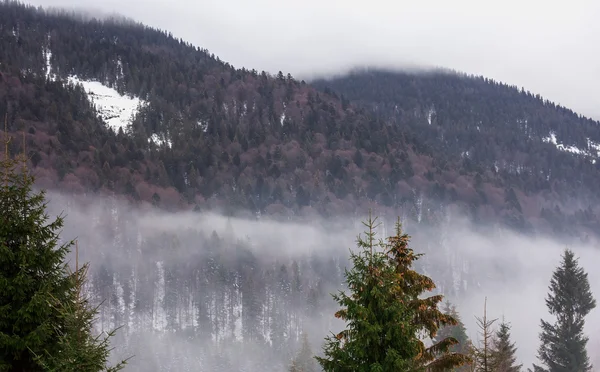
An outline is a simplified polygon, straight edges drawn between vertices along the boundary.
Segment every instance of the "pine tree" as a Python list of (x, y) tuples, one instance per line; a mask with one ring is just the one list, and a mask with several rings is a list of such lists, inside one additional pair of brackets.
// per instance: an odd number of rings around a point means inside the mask
[(591, 371), (592, 367), (586, 349), (588, 337), (583, 334), (584, 319), (597, 305), (590, 288), (587, 273), (579, 266), (574, 254), (570, 249), (565, 249), (560, 266), (554, 271), (549, 288), (550, 292), (546, 299), (546, 304), (551, 315), (556, 316), (555, 324), (541, 320), (540, 346), (538, 350), (538, 358), (546, 368), (534, 364), (534, 371), (539, 372), (575, 371), (582, 372)]
[(438, 311), (437, 306), (442, 299), (440, 295), (424, 298), (419, 297), (423, 292), (432, 290), (436, 287), (431, 279), (412, 270), (413, 261), (419, 258), (408, 246), (409, 236), (402, 233), (400, 223), (396, 224), (396, 235), (388, 238), (387, 244), (382, 241), (375, 242), (376, 221), (370, 217), (365, 225), (368, 229), (365, 240), (358, 238), (358, 252), (349, 252), (353, 268), (344, 272), (351, 295), (341, 292), (332, 296), (342, 308), (334, 315), (346, 321), (347, 328), (326, 338), (324, 349), (325, 357), (316, 357), (325, 371), (442, 371), (469, 362), (468, 357), (450, 352), (449, 348), (458, 342), (451, 336), (427, 348), (418, 336), (424, 333), (433, 339), (440, 326), (455, 325), (457, 320)]
[[(78, 308), (78, 281), (81, 273), (69, 273), (64, 261), (73, 242), (59, 243), (58, 231), (63, 227), (63, 217), (59, 216), (48, 224), (49, 217), (46, 213), (45, 191), (33, 192), (34, 178), (27, 173), (25, 156), (16, 159), (9, 156), (7, 139), (4, 156), (0, 160), (0, 271), (0, 371), (42, 371), (46, 369), (43, 362), (44, 356), (49, 355), (58, 360), (69, 354), (65, 337), (71, 337), (72, 324), (74, 312), (69, 309)], [(64, 367), (57, 370), (68, 371), (69, 359), (65, 358), (61, 362)], [(85, 372), (99, 371), (99, 369), (76, 369)]]
[(302, 342), (301, 349), (293, 360), (291, 365), (289, 369), (290, 372), (318, 372), (317, 364), (310, 347), (307, 334), (303, 332), (302, 337)]
[(492, 370), (495, 372), (521, 372), (522, 364), (516, 365), (516, 351), (517, 349), (515, 345), (511, 340), (510, 333), (510, 324), (502, 320), (495, 335), (495, 338), (492, 346), (491, 359)]
[[(451, 352), (467, 355), (470, 355), (474, 360), (476, 356), (474, 352), (474, 348), (466, 333), (466, 329), (455, 306), (448, 301), (446, 301), (444, 305), (443, 313), (450, 316), (456, 320), (456, 325), (447, 325), (441, 328), (434, 339), (434, 342), (440, 342), (449, 337), (455, 338), (458, 342), (450, 348)], [(469, 365), (465, 365), (454, 369), (454, 371), (461, 372), (465, 372), (475, 370), (471, 368), (475, 365), (471, 364)]]

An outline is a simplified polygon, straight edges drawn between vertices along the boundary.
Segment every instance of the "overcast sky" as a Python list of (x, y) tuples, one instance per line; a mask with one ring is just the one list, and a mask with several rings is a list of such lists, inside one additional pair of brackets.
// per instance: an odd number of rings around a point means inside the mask
[[(289, 72), (299, 78), (307, 78), (316, 73), (337, 73), (355, 65), (392, 66), (400, 67), (408, 65), (440, 66), (486, 76), (525, 88), (586, 115), (600, 118), (600, 0), (547, 1), (533, 0), (476, 1), (468, 0), (367, 0), (213, 0), (98, 0), (90, 3), (90, 7), (107, 12), (115, 11), (152, 26), (171, 31), (174, 35), (209, 50), (235, 66), (272, 72)], [(82, 7), (82, 0), (28, 0), (32, 5)]]

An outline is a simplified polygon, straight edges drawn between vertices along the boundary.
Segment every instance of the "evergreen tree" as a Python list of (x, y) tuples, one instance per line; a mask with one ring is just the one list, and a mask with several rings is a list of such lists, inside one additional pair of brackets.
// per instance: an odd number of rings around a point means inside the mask
[(409, 236), (402, 233), (400, 223), (396, 224), (396, 235), (388, 238), (387, 245), (383, 241), (375, 242), (375, 220), (370, 217), (365, 224), (367, 228), (366, 239), (358, 238), (358, 252), (349, 252), (353, 268), (344, 272), (351, 295), (341, 292), (332, 296), (343, 308), (334, 314), (347, 322), (347, 329), (327, 337), (324, 349), (325, 357), (316, 357), (320, 364), (327, 371), (441, 371), (461, 365), (469, 361), (467, 356), (449, 352), (449, 348), (458, 342), (455, 338), (449, 337), (427, 348), (418, 336), (424, 333), (433, 339), (440, 326), (455, 325), (457, 320), (438, 311), (437, 304), (443, 299), (440, 295), (424, 298), (419, 297), (424, 292), (436, 288), (431, 279), (412, 270), (413, 261), (419, 258), (408, 246)]
[[(25, 156), (21, 160), (9, 157), (7, 139), (5, 155), (0, 159), (0, 267), (0, 371), (42, 371), (51, 365), (44, 362), (44, 357), (50, 355), (57, 363), (58, 370), (98, 371), (102, 369), (75, 368), (70, 350), (77, 348), (68, 342), (68, 337), (72, 337), (73, 322), (82, 315), (87, 316), (86, 310), (78, 305), (78, 282), (82, 272), (69, 273), (64, 261), (72, 242), (60, 244), (58, 232), (63, 226), (63, 220), (61, 216), (48, 223), (44, 191), (32, 192), (34, 178), (27, 173)], [(78, 350), (83, 353), (92, 351), (92, 347)]]
[[(446, 301), (444, 305), (443, 313), (450, 316), (456, 320), (456, 325), (447, 325), (441, 328), (434, 339), (434, 342), (440, 342), (449, 337), (455, 338), (458, 342), (450, 348), (451, 352), (467, 355), (471, 355), (475, 360), (474, 348), (466, 333), (466, 329), (455, 306), (448, 301)], [(454, 369), (454, 371), (461, 372), (471, 371), (473, 367), (473, 364), (469, 365), (465, 365)]]
[[(418, 331), (412, 335), (426, 335), (433, 340), (440, 328), (449, 325), (457, 325), (457, 320), (449, 315), (444, 314), (438, 309), (438, 305), (443, 299), (443, 295), (436, 295), (428, 297), (421, 297), (425, 292), (432, 291), (437, 287), (431, 278), (419, 273), (413, 269), (413, 263), (424, 255), (416, 254), (408, 245), (410, 236), (402, 231), (399, 217), (396, 224), (396, 234), (389, 237), (385, 250), (389, 264), (394, 268), (393, 282), (399, 289), (396, 296), (392, 298), (403, 304), (407, 304), (410, 322)], [(414, 359), (414, 365), (413, 370), (443, 371), (471, 363), (470, 358), (466, 355), (450, 351), (450, 348), (458, 343), (457, 339), (450, 337), (434, 342), (430, 347), (426, 348), (424, 342), (417, 336), (417, 341), (419, 353)]]
[(487, 297), (484, 303), (484, 312), (483, 317), (476, 317), (477, 323), (480, 330), (480, 334), (481, 338), (480, 345), (475, 352), (477, 361), (477, 366), (475, 370), (478, 372), (490, 372), (495, 371), (492, 364), (492, 346), (494, 334), (492, 327), (493, 323), (498, 319), (488, 319), (487, 314)]
[(466, 351), (465, 355), (466, 355), (470, 358), (472, 362), (470, 364), (462, 366), (456, 369), (454, 369), (454, 371), (461, 372), (473, 372), (477, 371), (479, 366), (478, 363), (477, 356), (478, 358), (478, 351), (474, 344), (473, 344), (471, 340), (468, 340), (467, 343)]
[(565, 249), (560, 266), (554, 271), (549, 288), (550, 292), (546, 299), (546, 304), (551, 314), (556, 317), (556, 322), (552, 324), (542, 319), (541, 323), (542, 331), (540, 335), (541, 344), (538, 350), (538, 358), (546, 368), (534, 364), (534, 372), (592, 371), (592, 367), (586, 349), (588, 337), (583, 334), (584, 319), (596, 306), (596, 302), (591, 292), (587, 273), (579, 266), (574, 254), (570, 249)]
[(62, 227), (63, 221), (61, 217), (47, 224), (43, 192), (32, 194), (31, 189), (33, 181), (21, 167), (21, 163), (16, 159), (9, 157), (7, 141), (7, 150), (0, 163), (0, 170), (2, 174), (2, 184), (0, 188), (0, 275), (0, 371), (40, 371), (41, 367), (34, 356), (46, 352), (57, 355), (60, 350), (55, 326), (62, 322), (56, 305), (73, 300), (75, 282), (64, 272), (63, 261), (68, 251), (69, 243), (59, 245), (56, 231)]
[(303, 332), (302, 337), (302, 342), (301, 349), (293, 360), (289, 370), (291, 372), (318, 372), (317, 364), (312, 352), (308, 339), (307, 334)]
[(441, 328), (434, 339), (435, 342), (439, 342), (449, 337), (455, 338), (458, 342), (450, 348), (451, 351), (463, 354), (468, 353), (469, 341), (464, 324), (461, 319), (456, 309), (456, 306), (447, 301), (446, 301), (442, 310), (445, 315), (449, 315), (456, 320), (456, 325), (448, 325)]
[(503, 320), (500, 324), (495, 336), (492, 348), (491, 359), (492, 370), (495, 372), (521, 372), (522, 364), (517, 365), (516, 356), (515, 356), (517, 348), (511, 340), (510, 333), (510, 324), (509, 324)]
[(62, 352), (58, 355), (48, 353), (38, 356), (38, 361), (46, 371), (59, 372), (102, 371), (115, 372), (124, 368), (126, 361), (122, 361), (113, 367), (106, 367), (111, 350), (109, 340), (116, 332), (110, 331), (105, 337), (95, 336), (91, 333), (98, 313), (98, 307), (91, 308), (87, 297), (82, 294), (86, 281), (89, 264), (85, 263), (82, 268), (77, 268), (72, 274), (76, 282), (75, 293), (75, 302), (61, 304), (59, 311), (65, 328), (55, 327), (59, 336), (58, 343)]

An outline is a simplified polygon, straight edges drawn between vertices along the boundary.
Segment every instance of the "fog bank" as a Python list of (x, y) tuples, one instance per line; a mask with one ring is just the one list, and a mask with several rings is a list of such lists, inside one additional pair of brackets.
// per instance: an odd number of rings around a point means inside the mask
[[(290, 358), (298, 345), (295, 338), (303, 331), (308, 331), (314, 352), (318, 352), (328, 331), (340, 329), (333, 316), (336, 307), (328, 293), (341, 288), (348, 250), (354, 248), (357, 234), (363, 230), (359, 219), (344, 216), (310, 223), (229, 217), (212, 213), (167, 213), (156, 210), (144, 211), (113, 199), (90, 199), (84, 205), (64, 195), (49, 193), (51, 214), (66, 212), (65, 228), (61, 236), (65, 239), (79, 238), (80, 255), (91, 264), (91, 271), (106, 270), (114, 275), (95, 287), (97, 297), (114, 297), (111, 310), (103, 314), (106, 325), (125, 323), (126, 347), (115, 345), (122, 354), (135, 349), (136, 359), (146, 358), (145, 353), (172, 359), (165, 350), (166, 343), (170, 350), (204, 350), (216, 353), (227, 351), (229, 358), (250, 359), (257, 357), (261, 348), (276, 348), (275, 337), (283, 337), (288, 349), (265, 356), (255, 364), (268, 363), (281, 370), (286, 363), (275, 358)], [(548, 238), (530, 238), (502, 229), (482, 231), (458, 216), (449, 216), (441, 226), (428, 227), (409, 220), (403, 221), (405, 231), (412, 235), (412, 249), (426, 254), (418, 263), (418, 268), (434, 278), (440, 291), (456, 304), (472, 340), (478, 339), (475, 317), (483, 314), (484, 297), (488, 297), (488, 318), (504, 318), (512, 324), (512, 336), (517, 345), (519, 360), (528, 368), (536, 359), (541, 318), (550, 319), (544, 302), (553, 270), (559, 265), (564, 245)], [(191, 285), (183, 279), (211, 269), (198, 268), (216, 257), (233, 270), (234, 283), (211, 287), (212, 283)], [(592, 291), (598, 293), (600, 286), (600, 274), (593, 265), (600, 260), (600, 249), (579, 243), (568, 246), (580, 257), (580, 263), (588, 273)], [(594, 310), (586, 320), (586, 330), (590, 338), (588, 349), (591, 360), (600, 366), (600, 310)], [(125, 293), (139, 291), (142, 281), (132, 276), (149, 278), (152, 297), (142, 315), (132, 301), (129, 307)], [(293, 262), (299, 262), (298, 299), (281, 294), (278, 286), (283, 275), (292, 278)], [(201, 340), (194, 336), (202, 326), (197, 320), (201, 301), (207, 302), (206, 319), (212, 319)], [(391, 234), (394, 220), (389, 219), (380, 230), (380, 237)], [(265, 284), (260, 290), (248, 287), (245, 277)], [(177, 365), (181, 370), (196, 370), (199, 360), (188, 360), (189, 366)], [(243, 301), (256, 294), (259, 305)], [(211, 237), (215, 234), (222, 240), (216, 249)], [(169, 288), (176, 288), (177, 295), (169, 300)], [(199, 293), (208, 296), (204, 300), (193, 302)], [(258, 277), (246, 268), (264, 273)], [(318, 296), (310, 294), (322, 285)], [(218, 314), (221, 309), (229, 308), (228, 313)], [(308, 302), (313, 310), (305, 310)]]

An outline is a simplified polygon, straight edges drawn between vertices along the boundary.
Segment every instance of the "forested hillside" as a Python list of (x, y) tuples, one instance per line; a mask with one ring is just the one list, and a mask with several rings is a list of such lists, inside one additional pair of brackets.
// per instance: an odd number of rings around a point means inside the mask
[[(314, 215), (362, 214), (369, 208), (388, 216), (400, 214), (431, 222), (439, 221), (450, 207), (482, 223), (507, 225), (523, 231), (558, 232), (584, 236), (598, 231), (597, 211), (589, 206), (597, 198), (591, 187), (600, 178), (591, 152), (599, 138), (594, 123), (532, 96), (489, 81), (452, 75), (414, 76), (381, 87), (380, 81), (353, 75), (336, 87), (345, 93), (323, 92), (286, 74), (271, 75), (232, 66), (203, 50), (163, 32), (126, 20), (101, 20), (64, 13), (52, 13), (11, 2), (3, 2), (0, 17), (0, 112), (8, 114), (8, 131), (20, 139), (25, 132), (26, 145), (41, 186), (81, 193), (119, 194), (168, 209), (216, 209), (295, 218)], [(590, 155), (571, 155), (542, 140), (551, 128), (560, 140), (589, 150)], [(21, 151), (22, 141), (12, 141), (12, 152)], [(374, 113), (370, 104), (380, 107)]]
[[(474, 171), (476, 175), (472, 184), (480, 198), (475, 205), (494, 205), (501, 193), (491, 193), (489, 185), (485, 185), (485, 180), (492, 178), (502, 181), (495, 184), (504, 186), (504, 202), (514, 205), (519, 214), (512, 214), (510, 223), (515, 227), (527, 225), (527, 221), (543, 220), (555, 230), (563, 232), (571, 225), (585, 225), (591, 229), (597, 226), (597, 207), (598, 195), (596, 186), (600, 180), (600, 165), (597, 161), (600, 155), (600, 123), (582, 116), (526, 90), (482, 77), (456, 73), (448, 70), (430, 70), (417, 73), (371, 69), (356, 69), (346, 75), (312, 81), (312, 85), (329, 94), (336, 94), (362, 108), (370, 110), (377, 118), (391, 125), (403, 127), (416, 142), (445, 155), (445, 161), (459, 163), (459, 173)], [(431, 170), (443, 185), (448, 178), (437, 176), (447, 165), (443, 163)]]

